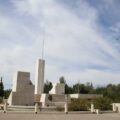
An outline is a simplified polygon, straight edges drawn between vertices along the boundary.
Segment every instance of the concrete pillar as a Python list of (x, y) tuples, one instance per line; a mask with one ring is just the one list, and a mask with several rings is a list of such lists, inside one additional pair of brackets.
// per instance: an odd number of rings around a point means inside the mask
[(64, 108), (66, 114), (68, 114), (68, 95), (66, 93), (65, 98), (65, 102), (66, 100)]
[(65, 108), (65, 113), (68, 114), (68, 105), (66, 101), (64, 108)]
[(118, 111), (120, 114), (120, 105), (118, 105)]
[(8, 112), (7, 111), (7, 101), (5, 101), (4, 106), (4, 113)]
[(38, 103), (35, 103), (35, 114), (39, 113), (38, 112)]
[(39, 59), (37, 60), (36, 69), (36, 74), (35, 78), (36, 76), (35, 81), (35, 95), (41, 95), (43, 93), (44, 85), (44, 71), (45, 61), (41, 59)]
[(113, 102), (112, 106), (112, 110), (115, 112), (117, 112), (117, 108), (115, 104)]
[(96, 114), (100, 114), (100, 110), (98, 109), (96, 109)]
[(94, 105), (95, 104), (91, 104), (91, 109), (90, 109), (93, 114), (95, 112)]

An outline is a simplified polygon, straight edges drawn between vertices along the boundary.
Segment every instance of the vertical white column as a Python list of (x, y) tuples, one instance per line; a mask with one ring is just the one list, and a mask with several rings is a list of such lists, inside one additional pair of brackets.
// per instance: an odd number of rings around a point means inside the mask
[(7, 109), (7, 100), (5, 98), (4, 103), (4, 113), (6, 113)]
[(66, 101), (64, 108), (66, 114), (68, 114), (68, 103)]
[(36, 72), (35, 85), (35, 95), (41, 95), (43, 93), (44, 85), (44, 71), (45, 61), (41, 59), (38, 59), (37, 61), (36, 68)]
[(115, 104), (113, 102), (112, 106), (113, 112), (116, 112), (117, 110), (117, 108)]
[(100, 114), (100, 110), (98, 109), (96, 109), (96, 114)]
[(118, 105), (118, 111), (120, 114), (120, 105)]
[(35, 103), (35, 114), (39, 113), (38, 112), (38, 103)]
[(18, 73), (17, 71), (14, 75), (13, 79), (12, 92), (16, 92), (17, 90), (17, 84), (18, 80), (17, 82), (18, 78)]
[(94, 113), (95, 112), (94, 108), (94, 104), (91, 104), (91, 112)]
[(65, 95), (65, 102), (64, 109), (66, 114), (68, 114), (68, 95)]

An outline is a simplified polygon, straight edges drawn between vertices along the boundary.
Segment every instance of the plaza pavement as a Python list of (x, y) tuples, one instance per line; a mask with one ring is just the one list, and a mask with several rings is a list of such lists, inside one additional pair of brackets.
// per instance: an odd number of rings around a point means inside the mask
[(72, 113), (67, 114), (61, 113), (63, 114), (53, 113), (40, 113), (38, 114), (30, 113), (10, 112), (6, 113), (0, 112), (0, 120), (120, 120), (120, 113), (113, 113), (97, 114), (99, 115), (95, 114), (71, 114)]

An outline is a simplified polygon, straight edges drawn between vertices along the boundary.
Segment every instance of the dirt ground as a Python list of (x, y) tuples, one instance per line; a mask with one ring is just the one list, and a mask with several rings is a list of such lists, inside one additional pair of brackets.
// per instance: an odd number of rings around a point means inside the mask
[(65, 113), (61, 114), (55, 114), (57, 113), (48, 114), (42, 114), (26, 113), (6, 113), (0, 112), (0, 120), (120, 120), (120, 114), (118, 113), (114, 113), (100, 114), (96, 115), (98, 114), (74, 114), (76, 113), (72, 114), (63, 114)]

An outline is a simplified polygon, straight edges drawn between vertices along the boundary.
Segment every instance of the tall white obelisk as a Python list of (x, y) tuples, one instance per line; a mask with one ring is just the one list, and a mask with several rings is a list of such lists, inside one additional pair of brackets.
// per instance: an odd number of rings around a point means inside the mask
[(40, 102), (39, 99), (42, 93), (43, 93), (44, 87), (44, 72), (45, 60), (41, 59), (38, 59), (36, 65), (36, 70), (35, 83), (35, 95), (37, 98), (36, 97), (37, 100), (36, 101)]

